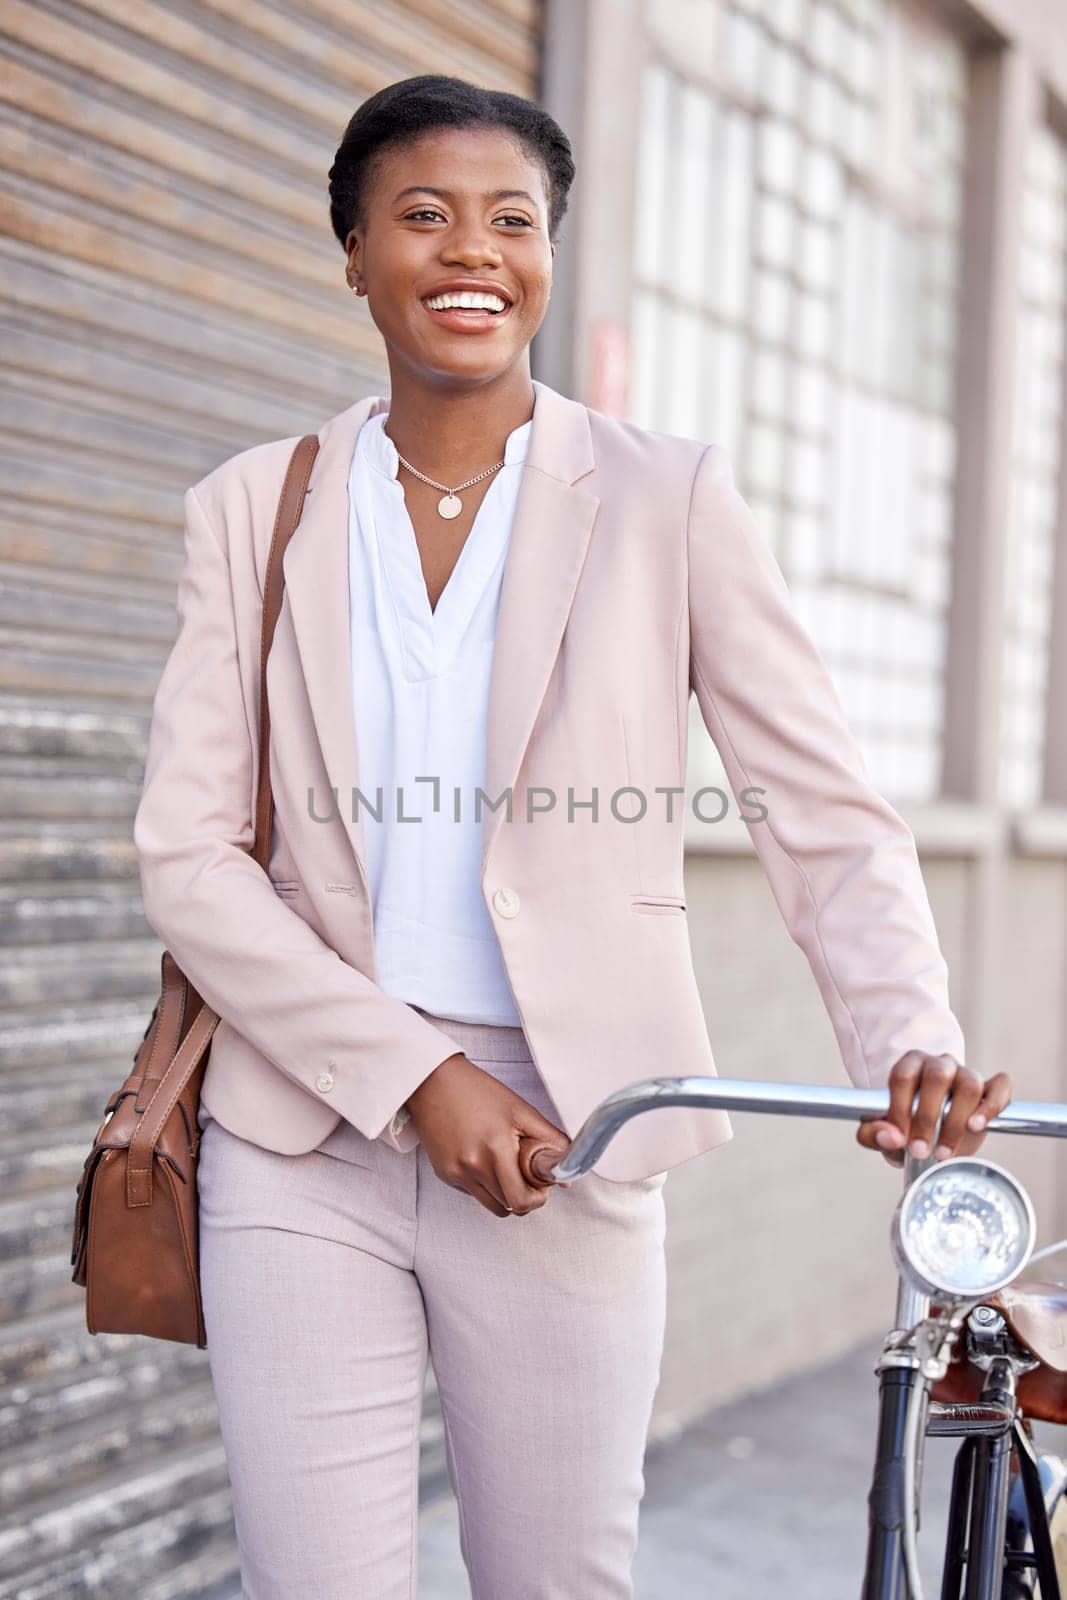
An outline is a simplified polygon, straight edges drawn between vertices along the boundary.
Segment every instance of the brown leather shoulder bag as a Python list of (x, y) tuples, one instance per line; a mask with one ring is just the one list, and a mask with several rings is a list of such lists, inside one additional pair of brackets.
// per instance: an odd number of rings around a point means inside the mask
[[(197, 1167), (200, 1133), (197, 1118), (200, 1088), (218, 1015), (205, 1004), (167, 950), (161, 957), (161, 991), (126, 1081), (111, 1095), (77, 1186), (71, 1256), (73, 1282), (86, 1288), (86, 1321), (89, 1332), (139, 1333), (207, 1348), (199, 1280)], [(254, 836), (249, 852), (266, 872), (269, 860), (273, 810), (269, 768), (269, 711), (266, 688), (266, 662), (281, 606), (284, 579), (281, 557), (299, 522), (319, 441), (311, 433), (296, 444), (283, 484), (266, 568), (261, 633), (259, 755)]]

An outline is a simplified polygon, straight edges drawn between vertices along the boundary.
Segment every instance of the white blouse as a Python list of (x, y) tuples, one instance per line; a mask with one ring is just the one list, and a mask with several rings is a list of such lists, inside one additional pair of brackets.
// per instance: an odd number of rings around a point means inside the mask
[(486, 784), (486, 713), (501, 582), (532, 418), (508, 434), (504, 465), (494, 474), (436, 609), (431, 611), (413, 526), (405, 503), (396, 447), (383, 429), (389, 413), (370, 416), (358, 432), (349, 475), (349, 577), (353, 689), (358, 741), (360, 807), (373, 909), (377, 981), (383, 990), (438, 1016), (473, 1022), (521, 1026), (495, 932), (481, 893), (482, 823), (475, 819), (475, 793)]

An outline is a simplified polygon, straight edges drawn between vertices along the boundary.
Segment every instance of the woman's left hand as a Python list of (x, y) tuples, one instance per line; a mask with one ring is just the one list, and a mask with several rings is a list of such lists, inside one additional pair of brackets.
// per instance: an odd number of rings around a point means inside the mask
[[(880, 1150), (887, 1162), (902, 1167), (907, 1146), (914, 1157), (922, 1159), (928, 1155), (940, 1112), (948, 1095), (952, 1096), (934, 1153), (936, 1159), (974, 1154), (984, 1141), (988, 1122), (1005, 1110), (1012, 1097), (1012, 1079), (1002, 1071), (985, 1080), (949, 1055), (931, 1055), (912, 1049), (898, 1060), (889, 1074), (890, 1105), (886, 1116), (862, 1119), (855, 1136), (862, 1147)], [(919, 1098), (912, 1116), (917, 1091)]]

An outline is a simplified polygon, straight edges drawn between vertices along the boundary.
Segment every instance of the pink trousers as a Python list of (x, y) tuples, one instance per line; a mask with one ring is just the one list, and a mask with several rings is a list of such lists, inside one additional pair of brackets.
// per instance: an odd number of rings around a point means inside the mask
[[(474, 1600), (630, 1600), (646, 1437), (662, 1352), (665, 1301), (664, 1174), (620, 1184), (589, 1173), (530, 1215), (499, 1218), (437, 1177), (421, 1145), (403, 1155), (342, 1121), (315, 1151), (279, 1154), (232, 1134), (202, 1109), (199, 1170), (201, 1276), (209, 1357), (232, 1493), (245, 1600), (414, 1600), (416, 1590), (419, 1432), (427, 1358), (432, 1360), (443, 1415), (449, 1476), (458, 1503), (462, 1551)], [(559, 1116), (534, 1066), (523, 1030), (432, 1018), (481, 1065), (559, 1125)]]

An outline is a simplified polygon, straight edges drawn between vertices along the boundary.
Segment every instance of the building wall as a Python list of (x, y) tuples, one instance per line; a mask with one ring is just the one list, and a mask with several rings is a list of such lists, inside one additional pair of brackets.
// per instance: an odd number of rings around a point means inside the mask
[[(587, 7), (548, 6), (544, 102), (573, 134), (578, 165), (570, 253), (558, 259), (552, 325), (543, 332), (542, 375), (556, 386), (641, 425), (722, 444), (784, 571), (798, 613), (824, 656), (874, 782), (914, 828), (972, 1066), (1012, 1072), (1017, 1098), (1067, 1101), (1067, 546), (1064, 482), (1064, 306), (1067, 289), (1067, 15), (1051, 0), (1015, 6), (899, 0), (591, 0)], [(896, 1295), (887, 1237), (901, 1176), (855, 1143), (851, 1126), (737, 1115), (732, 1143), (669, 1177), (670, 1302), (666, 1351), (653, 1428), (665, 1433), (705, 1408), (889, 1329)], [(692, 827), (685, 871), (695, 966), (721, 1076), (829, 1084), (848, 1081), (810, 969), (788, 935), (737, 813), (727, 823)], [(1067, 1234), (1067, 1186), (1057, 1143), (996, 1135), (984, 1146), (1031, 1187), (1044, 1243)], [(693, 698), (690, 709), (689, 786), (730, 786)]]
[[(341, 249), (328, 228), (327, 172), (345, 123), (367, 94), (416, 72), (445, 71), (530, 96), (539, 84), (539, 9), (535, 0), (415, 0), (405, 5), (327, 1), (10, 1), (3, 14), (5, 85), (0, 193), (2, 319), (0, 521), (0, 774), (4, 814), (0, 843), (0, 1460), (0, 1595), (234, 1595), (237, 1569), (227, 1480), (205, 1352), (139, 1338), (86, 1334), (83, 1292), (70, 1282), (70, 1235), (76, 1182), (108, 1097), (127, 1073), (159, 989), (161, 947), (143, 918), (132, 838), (152, 695), (174, 636), (184, 488), (245, 445), (310, 430), (362, 394), (385, 391), (384, 349), (365, 305), (346, 290)], [(433, 1388), (427, 1394), (424, 1471), (433, 1480), (444, 1468)]]

